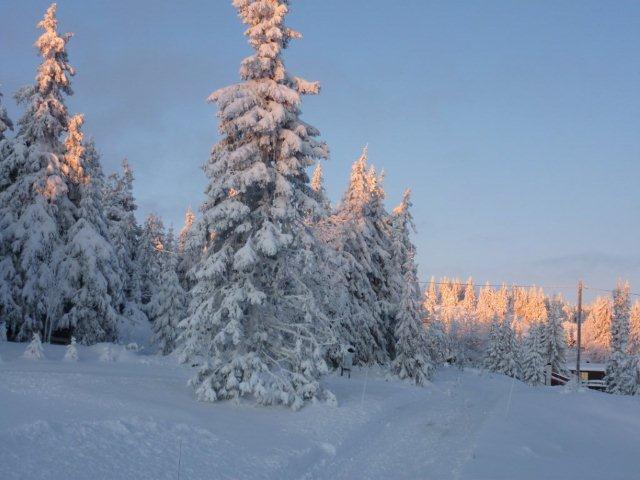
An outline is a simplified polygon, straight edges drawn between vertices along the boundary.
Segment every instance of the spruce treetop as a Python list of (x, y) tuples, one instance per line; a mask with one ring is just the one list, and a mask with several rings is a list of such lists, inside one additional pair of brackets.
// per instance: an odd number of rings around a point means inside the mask
[(17, 95), (18, 102), (28, 104), (26, 113), (20, 121), (20, 128), (19, 135), (23, 136), (27, 144), (39, 142), (50, 143), (55, 142), (67, 127), (68, 116), (63, 94), (72, 95), (70, 77), (75, 74), (75, 70), (69, 65), (66, 45), (73, 34), (69, 33), (60, 35), (57, 31), (56, 6), (55, 2), (47, 10), (43, 19), (36, 26), (44, 31), (35, 43), (42, 60), (37, 72), (35, 85), (21, 90)]
[(408, 226), (415, 231), (415, 226), (413, 225), (413, 221), (409, 213), (409, 210), (412, 205), (411, 198), (411, 189), (406, 189), (403, 194), (403, 197), (401, 203), (393, 209), (393, 214), (398, 218), (402, 218), (409, 222)]
[(466, 284), (464, 292), (463, 308), (469, 312), (475, 312), (477, 303), (477, 299), (474, 285), (473, 280), (470, 276)]
[(359, 158), (352, 165), (348, 188), (345, 193), (342, 204), (342, 209), (353, 212), (362, 209), (368, 200), (369, 194), (369, 185), (367, 179), (368, 146), (365, 146)]
[(195, 216), (190, 205), (185, 213), (184, 224), (182, 228), (179, 233), (178, 242), (178, 250), (180, 253), (184, 252), (187, 244), (187, 239), (195, 221)]
[[(319, 85), (287, 75), (281, 55), (291, 38), (299, 38), (298, 34), (284, 25), (284, 17), (288, 11), (288, 2), (279, 0), (244, 0), (233, 2), (241, 18), (249, 27), (245, 33), (256, 53), (243, 61), (240, 74), (244, 82), (219, 89), (208, 98), (219, 106), (220, 130), (224, 138), (214, 147), (211, 159), (206, 168), (207, 175), (213, 179), (206, 192), (215, 206), (210, 216), (213, 221), (226, 217), (227, 221), (218, 223), (218, 230), (234, 227), (259, 209), (274, 221), (298, 221), (304, 212), (317, 211), (318, 205), (310, 186), (306, 170), (317, 160), (328, 158), (328, 149), (324, 143), (315, 139), (319, 134), (318, 130), (300, 120), (300, 95), (318, 93)], [(287, 238), (274, 233), (268, 223), (264, 234), (276, 240), (277, 250), (288, 245)], [(232, 221), (228, 214), (232, 211), (236, 212)]]
[(289, 0), (234, 0), (233, 4), (242, 20), (248, 27), (245, 33), (249, 40), (250, 45), (255, 49), (256, 53), (243, 61), (241, 71), (242, 78), (246, 80), (270, 77), (277, 81), (284, 81), (286, 77), (286, 72), (280, 57), (281, 51), (287, 47), (291, 39), (298, 39), (302, 37), (300, 33), (285, 26), (284, 22), (288, 9)]
[(360, 156), (352, 166), (351, 173), (348, 186), (339, 209), (340, 214), (356, 218), (361, 217), (368, 217), (375, 221), (387, 215), (384, 208), (383, 201), (385, 197), (385, 193), (383, 188), (384, 172), (378, 175), (374, 166), (368, 166), (368, 146), (365, 146)]
[(323, 171), (322, 166), (320, 162), (318, 162), (313, 172), (311, 182), (311, 188), (314, 192), (319, 193), (324, 193), (323, 176)]

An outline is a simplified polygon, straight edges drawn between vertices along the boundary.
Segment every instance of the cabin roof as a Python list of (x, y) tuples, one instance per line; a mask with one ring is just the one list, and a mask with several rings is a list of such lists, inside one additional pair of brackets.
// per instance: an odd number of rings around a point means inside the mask
[[(606, 372), (606, 364), (602, 363), (581, 362), (580, 369), (581, 371), (585, 372), (589, 371), (594, 372)], [(576, 372), (576, 367), (575, 363), (571, 365), (569, 364), (566, 365), (567, 369), (572, 372)]]

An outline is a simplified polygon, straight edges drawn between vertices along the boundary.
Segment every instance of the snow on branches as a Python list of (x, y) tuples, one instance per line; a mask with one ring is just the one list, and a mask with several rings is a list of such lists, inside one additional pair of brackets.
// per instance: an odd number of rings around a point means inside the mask
[(284, 24), (289, 2), (282, 0), (234, 0), (234, 4), (242, 20), (248, 27), (245, 33), (256, 52), (242, 62), (240, 72), (242, 82), (216, 91), (209, 98), (218, 105), (222, 139), (214, 148), (205, 169), (209, 180), (201, 228), (206, 231), (205, 243), (199, 250), (205, 252), (194, 274), (196, 280), (183, 336), (185, 355), (203, 355), (208, 361), (191, 383), (199, 399), (208, 401), (251, 396), (261, 404), (281, 403), (298, 409), (305, 400), (324, 395), (317, 378), (326, 368), (319, 342), (325, 329), (323, 317), (308, 279), (319, 256), (315, 241), (304, 221), (305, 216), (320, 209), (306, 171), (315, 161), (329, 156), (327, 146), (316, 139), (319, 131), (300, 119), (301, 95), (319, 92), (317, 85), (288, 75), (280, 54), (298, 34)]

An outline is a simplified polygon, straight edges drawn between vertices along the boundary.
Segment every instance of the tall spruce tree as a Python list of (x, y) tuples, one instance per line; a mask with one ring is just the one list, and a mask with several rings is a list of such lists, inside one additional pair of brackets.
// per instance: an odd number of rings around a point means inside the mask
[[(352, 166), (349, 184), (342, 201), (334, 214), (319, 224), (319, 235), (335, 249), (344, 258), (344, 275), (351, 302), (349, 306), (350, 314), (346, 315), (341, 327), (343, 333), (339, 336), (356, 348), (355, 358), (358, 364), (388, 364), (390, 357), (390, 350), (393, 346), (393, 332), (389, 318), (393, 308), (397, 306), (400, 297), (391, 298), (388, 286), (389, 280), (386, 273), (395, 262), (392, 253), (390, 222), (382, 204), (384, 193), (374, 170), (367, 165), (368, 150), (366, 147), (359, 158)], [(396, 270), (396, 278), (400, 273)]]
[(324, 216), (330, 212), (331, 208), (330, 202), (329, 202), (324, 185), (324, 173), (322, 168), (322, 164), (318, 162), (313, 172), (310, 185), (313, 192), (315, 193), (318, 205), (322, 208), (318, 209), (318, 213)]
[(9, 173), (8, 162), (11, 155), (12, 147), (12, 143), (11, 139), (7, 138), (5, 134), (8, 130), (13, 130), (13, 123), (9, 117), (5, 107), (2, 104), (3, 95), (0, 91), (0, 193), (9, 184), (10, 178), (8, 174)]
[(545, 383), (545, 367), (546, 363), (545, 359), (547, 352), (545, 342), (545, 324), (540, 323), (531, 325), (523, 342), (521, 358), (521, 377), (524, 382), (533, 385), (539, 385)]
[(392, 371), (401, 379), (410, 378), (416, 385), (421, 385), (432, 376), (434, 369), (434, 361), (429, 357), (428, 342), (422, 322), (424, 315), (420, 302), (419, 286), (417, 280), (417, 268), (414, 261), (414, 253), (415, 249), (409, 236), (415, 227), (410, 210), (411, 205), (410, 190), (406, 190), (400, 205), (393, 210), (392, 230), (393, 244), (393, 254), (395, 261), (400, 267), (400, 271), (404, 280), (400, 302), (396, 311), (396, 323), (394, 331), (395, 342), (392, 354), (394, 355), (391, 367)]
[(130, 325), (143, 325), (149, 322), (142, 308), (141, 279), (141, 263), (139, 257), (140, 229), (135, 217), (137, 206), (133, 193), (133, 184), (134, 178), (133, 171), (128, 161), (124, 160), (122, 164), (122, 174), (116, 173), (110, 175), (105, 183), (103, 196), (105, 200), (105, 207), (110, 238), (118, 256), (123, 277), (123, 290), (121, 298), (120, 312)]
[(61, 295), (61, 317), (47, 334), (57, 328), (70, 329), (76, 339), (85, 344), (116, 340), (121, 318), (118, 311), (122, 287), (122, 273), (116, 251), (111, 244), (100, 186), (90, 173), (98, 175), (101, 170), (98, 154), (91, 144), (87, 149), (82, 131), (83, 117), (77, 114), (69, 120), (66, 148), (61, 170), (66, 174), (69, 187), (69, 195), (75, 207), (74, 212), (75, 221), (64, 235), (58, 254), (59, 262), (56, 269), (56, 283)]
[(299, 119), (301, 95), (318, 93), (319, 85), (287, 74), (281, 53), (299, 33), (284, 25), (289, 2), (285, 0), (234, 0), (233, 4), (248, 28), (245, 33), (255, 53), (243, 61), (240, 71), (243, 82), (215, 91), (209, 99), (218, 105), (222, 139), (214, 148), (205, 170), (209, 179), (203, 211), (202, 228), (206, 233), (203, 257), (195, 272), (196, 284), (193, 289), (188, 318), (184, 322), (185, 354), (201, 354), (208, 360), (191, 382), (198, 399), (209, 401), (251, 396), (260, 404), (282, 403), (298, 409), (304, 401), (322, 395), (318, 377), (326, 368), (319, 342), (321, 313), (306, 279), (315, 268), (314, 240), (304, 222), (306, 214), (318, 207), (306, 170), (314, 161), (328, 156), (327, 146), (315, 139), (320, 132)]
[[(13, 263), (13, 259), (0, 250), (3, 254), (0, 258), (0, 337), (6, 339), (6, 329), (9, 324), (17, 324), (21, 317), (19, 284), (16, 278), (16, 270)], [(2, 193), (12, 182), (10, 173), (12, 169), (10, 162), (14, 160), (12, 139), (6, 137), (4, 133), (8, 130), (13, 130), (13, 123), (9, 117), (5, 108), (2, 104), (2, 94), (0, 91), (0, 199), (3, 199)], [(0, 228), (9, 219), (0, 220)]]
[(157, 345), (163, 355), (167, 355), (174, 351), (179, 334), (179, 323), (186, 317), (187, 309), (187, 296), (178, 279), (177, 271), (178, 257), (174, 247), (173, 233), (169, 230), (165, 244), (165, 252), (162, 258), (162, 271), (158, 287), (153, 293), (148, 307), (149, 317), (153, 324), (153, 331), (152, 342)]
[(515, 332), (508, 320), (503, 321), (501, 325), (504, 349), (504, 354), (501, 365), (501, 371), (506, 375), (517, 378), (520, 374), (521, 369), (520, 364), (520, 351)]
[(9, 320), (9, 334), (12, 339), (27, 340), (35, 333), (43, 333), (48, 325), (55, 321), (61, 306), (55, 283), (55, 263), (54, 254), (60, 246), (62, 235), (74, 221), (74, 206), (69, 199), (67, 181), (61, 169), (65, 148), (61, 139), (68, 126), (68, 115), (64, 97), (72, 93), (69, 78), (75, 73), (68, 61), (66, 46), (71, 34), (59, 35), (57, 31), (56, 5), (52, 3), (37, 26), (44, 31), (35, 44), (42, 58), (34, 85), (23, 89), (16, 95), (17, 101), (27, 109), (18, 123), (19, 128), (13, 146), (10, 158), (3, 162), (3, 185), (0, 195), (0, 253), (3, 281), (10, 282), (8, 289), (18, 297), (16, 302), (4, 302), (5, 315)]
[(490, 324), (487, 349), (484, 362), (485, 368), (493, 372), (500, 372), (501, 361), (503, 354), (502, 336), (501, 333), (500, 323), (496, 316)]
[(610, 393), (632, 395), (636, 393), (638, 388), (638, 375), (637, 362), (635, 358), (627, 354), (627, 346), (629, 334), (630, 303), (629, 296), (629, 284), (619, 281), (613, 293), (613, 314), (611, 324), (611, 353), (607, 361), (605, 376), (606, 390)]
[(398, 311), (395, 332), (395, 357), (391, 364), (391, 371), (401, 379), (409, 379), (417, 385), (421, 385), (431, 378), (435, 369), (435, 362), (439, 362), (439, 354), (430, 350), (428, 346), (432, 344), (429, 340), (422, 324), (422, 315), (415, 273), (411, 268), (407, 268), (404, 278), (405, 282)]
[(494, 372), (504, 374), (518, 379), (520, 375), (519, 347), (516, 338), (515, 333), (508, 320), (500, 320), (498, 315), (495, 315), (490, 327), (487, 353), (485, 357), (485, 367)]
[(138, 255), (137, 256), (140, 268), (141, 301), (143, 308), (150, 318), (150, 314), (147, 307), (154, 293), (158, 288), (163, 269), (163, 264), (166, 247), (165, 244), (165, 228), (162, 220), (157, 214), (150, 214), (146, 218), (141, 230)]
[(178, 236), (177, 249), (177, 275), (184, 290), (188, 291), (192, 288), (194, 283), (192, 270), (199, 260), (199, 252), (198, 248), (204, 243), (196, 237), (199, 225), (196, 222), (196, 217), (190, 206), (185, 213), (184, 224)]
[(550, 364), (553, 372), (565, 373), (566, 369), (566, 346), (565, 333), (563, 325), (566, 318), (565, 308), (565, 303), (561, 295), (557, 295), (551, 299), (547, 300), (547, 307), (548, 313), (546, 322), (543, 322), (542, 337), (545, 352), (544, 356), (545, 364)]

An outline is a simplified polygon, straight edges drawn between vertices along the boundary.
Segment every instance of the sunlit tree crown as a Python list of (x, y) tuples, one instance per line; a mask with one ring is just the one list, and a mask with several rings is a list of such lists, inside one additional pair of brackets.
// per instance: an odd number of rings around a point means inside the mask
[(43, 19), (36, 25), (44, 31), (35, 43), (42, 60), (37, 72), (35, 85), (22, 90), (17, 96), (19, 101), (27, 104), (27, 111), (20, 123), (20, 134), (24, 136), (27, 144), (38, 141), (49, 143), (57, 138), (67, 127), (67, 111), (62, 94), (71, 95), (70, 77), (76, 73), (69, 64), (66, 46), (73, 34), (69, 33), (60, 35), (57, 31), (56, 4), (54, 3), (47, 10)]

